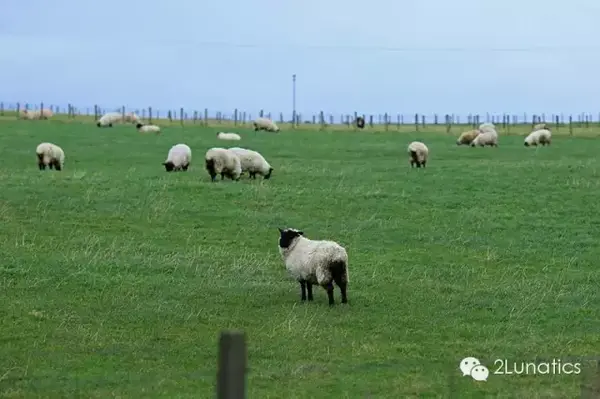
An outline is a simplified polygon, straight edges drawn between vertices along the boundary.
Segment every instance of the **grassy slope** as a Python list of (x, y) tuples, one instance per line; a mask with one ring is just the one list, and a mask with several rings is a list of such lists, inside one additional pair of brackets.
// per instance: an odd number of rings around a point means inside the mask
[[(243, 328), (249, 335), (249, 398), (409, 397), (413, 395), (466, 398), (497, 394), (503, 397), (572, 397), (578, 393), (582, 376), (491, 376), (487, 383), (476, 383), (458, 372), (458, 360), (473, 354), (491, 368), (495, 357), (524, 362), (535, 358), (595, 354), (600, 346), (598, 243), (599, 186), (596, 142), (585, 138), (556, 137), (551, 148), (525, 149), (521, 137), (502, 137), (499, 149), (455, 147), (453, 136), (434, 134), (304, 132), (273, 134), (244, 131), (241, 145), (262, 152), (276, 169), (272, 181), (210, 183), (201, 161), (206, 148), (225, 145), (213, 136), (220, 128), (168, 127), (161, 136), (141, 136), (130, 125), (101, 130), (90, 124), (4, 121), (0, 123), (0, 144), (5, 156), (0, 173), (0, 247), (3, 253), (0, 269), (0, 393), (13, 396), (84, 397), (209, 397), (213, 395), (218, 331), (227, 328)], [(314, 304), (300, 304), (298, 285), (288, 279), (277, 251), (278, 226), (301, 227), (309, 238), (332, 238), (347, 246), (351, 260), (350, 306), (328, 309), (325, 292), (318, 289)], [(60, 144), (68, 155), (64, 172), (38, 172), (33, 150), (41, 140)], [(166, 174), (160, 165), (170, 146), (180, 142), (189, 143), (195, 154), (189, 173)], [(427, 170), (411, 170), (405, 153), (406, 143), (421, 136), (432, 152)]]

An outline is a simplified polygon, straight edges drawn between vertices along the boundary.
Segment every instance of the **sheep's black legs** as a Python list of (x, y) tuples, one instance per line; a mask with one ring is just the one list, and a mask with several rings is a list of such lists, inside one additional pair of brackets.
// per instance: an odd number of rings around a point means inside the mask
[(344, 304), (348, 302), (347, 297), (347, 283), (342, 276), (336, 276), (335, 275), (334, 280), (336, 284), (340, 289), (341, 293), (341, 302)]
[(221, 180), (224, 180), (225, 173), (223, 171), (221, 174)]
[(302, 280), (301, 282), (300, 280), (301, 292), (301, 299), (302, 301), (306, 301), (306, 281)]
[(308, 296), (308, 301), (313, 301), (314, 297), (313, 299), (312, 283), (307, 281), (306, 283)]
[(40, 163), (38, 164), (39, 170), (44, 170), (45, 168), (45, 167), (44, 163)]
[(331, 306), (335, 304), (334, 297), (334, 289), (333, 282), (331, 282), (329, 283), (324, 285), (325, 290), (326, 289), (328, 297), (329, 305)]

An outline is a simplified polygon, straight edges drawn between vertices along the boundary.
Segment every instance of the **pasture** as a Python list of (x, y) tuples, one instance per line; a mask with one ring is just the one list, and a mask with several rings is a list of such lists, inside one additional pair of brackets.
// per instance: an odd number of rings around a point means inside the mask
[[(276, 134), (239, 129), (242, 142), (219, 142), (214, 135), (221, 129), (189, 126), (165, 128), (160, 136), (139, 134), (132, 125), (99, 130), (94, 124), (0, 120), (0, 147), (4, 152), (0, 173), (0, 318), (0, 395), (7, 397), (175, 397), (206, 398), (214, 396), (218, 333), (223, 329), (244, 329), (248, 338), (248, 398), (333, 398), (470, 397), (562, 398), (579, 396), (583, 382), (592, 380), (593, 364), (584, 361), (581, 375), (490, 375), (486, 383), (462, 375), (457, 367), (462, 357), (475, 356), (493, 372), (495, 358), (524, 362), (553, 358), (574, 362), (581, 357), (599, 354), (600, 221), (598, 144), (594, 139), (555, 136), (551, 148), (523, 148), (523, 137), (500, 135), (500, 148), (456, 147), (456, 135), (427, 132), (340, 132), (297, 129)], [(342, 305), (336, 288), (336, 307), (329, 308), (325, 291), (317, 288), (313, 303), (300, 303), (300, 285), (289, 279), (277, 249), (279, 226), (301, 228), (309, 239), (334, 239), (346, 247), (350, 258), (349, 305)], [(275, 169), (271, 180), (210, 181), (202, 160), (207, 149), (214, 146), (239, 146), (260, 151)], [(37, 170), (34, 149), (43, 140), (60, 145), (67, 155), (63, 172)], [(186, 142), (194, 151), (188, 173), (166, 173), (161, 165), (171, 145)], [(431, 149), (427, 169), (410, 169), (405, 146), (417, 138)]]

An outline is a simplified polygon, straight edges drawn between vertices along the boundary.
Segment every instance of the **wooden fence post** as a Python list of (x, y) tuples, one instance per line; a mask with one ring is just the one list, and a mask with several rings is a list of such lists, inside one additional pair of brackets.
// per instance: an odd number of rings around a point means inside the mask
[(218, 367), (216, 391), (217, 389), (217, 399), (246, 399), (246, 370), (247, 354), (245, 336), (244, 332), (224, 331), (220, 334)]

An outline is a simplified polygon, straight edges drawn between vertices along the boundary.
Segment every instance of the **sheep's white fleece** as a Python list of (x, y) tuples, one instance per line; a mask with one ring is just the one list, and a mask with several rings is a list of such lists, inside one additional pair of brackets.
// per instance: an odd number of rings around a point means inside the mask
[(465, 144), (468, 145), (480, 134), (480, 132), (477, 128), (477, 130), (472, 130), (464, 132), (460, 135), (457, 141), (457, 145)]
[(271, 120), (267, 118), (262, 117), (258, 117), (254, 122), (255, 130), (265, 130), (270, 131), (277, 132), (280, 130), (276, 123)]
[(101, 117), (98, 121), (97, 124), (99, 127), (106, 126), (120, 122), (135, 123), (139, 122), (139, 119), (137, 115), (133, 113), (127, 113), (124, 115), (120, 112), (108, 112)]
[(411, 157), (412, 157), (412, 153), (415, 152), (416, 154), (417, 159), (414, 161), (418, 161), (420, 163), (426, 162), (428, 158), (428, 152), (429, 154), (428, 147), (423, 143), (418, 141), (414, 141), (409, 144), (408, 148), (408, 152)]
[(496, 132), (494, 131), (485, 131), (480, 134), (471, 142), (471, 146), (473, 147), (478, 146), (487, 146), (485, 145), (493, 146), (497, 146), (498, 142), (498, 136)]
[(138, 126), (138, 131), (142, 133), (160, 133), (160, 127), (156, 125), (143, 125), (139, 127)]
[(539, 123), (535, 125), (534, 124), (532, 131), (540, 130), (545, 129), (547, 129), (547, 124), (545, 123)]
[(42, 155), (42, 161), (45, 166), (47, 166), (52, 162), (57, 160), (61, 168), (64, 166), (65, 156), (64, 152), (61, 147), (54, 144), (48, 142), (44, 142), (39, 144), (36, 148), (36, 153), (38, 156)]
[(336, 242), (325, 240), (311, 240), (302, 236), (298, 236), (292, 242), (289, 247), (285, 248), (278, 247), (281, 255), (285, 263), (286, 268), (292, 277), (297, 280), (306, 280), (321, 285), (329, 283), (333, 278), (329, 269), (329, 264), (334, 261), (342, 261), (346, 267), (346, 282), (349, 282), (348, 263), (348, 256), (346, 250)]
[(271, 166), (261, 154), (255, 151), (247, 149), (237, 147), (229, 148), (229, 150), (235, 153), (239, 157), (241, 165), (242, 171), (246, 171), (252, 174), (257, 173), (263, 176), (271, 175), (270, 174), (272, 170)]
[(536, 130), (532, 132), (525, 138), (524, 143), (527, 146), (532, 146), (530, 145), (536, 146), (539, 144), (551, 144), (551, 132), (546, 129), (539, 129), (541, 130)]
[(487, 132), (491, 131), (496, 132), (496, 129), (494, 124), (492, 123), (484, 123), (479, 126), (479, 131), (482, 132)]
[(224, 148), (215, 147), (208, 150), (205, 156), (206, 167), (210, 174), (210, 164), (212, 164), (214, 168), (214, 173), (219, 174), (224, 173), (234, 180), (238, 180), (242, 172), (240, 159), (234, 152)]
[(220, 132), (217, 134), (217, 138), (223, 140), (241, 140), (241, 138), (239, 134), (233, 133)]
[(185, 144), (177, 144), (172, 147), (169, 151), (165, 163), (172, 162), (174, 167), (174, 170), (178, 170), (185, 166), (190, 165), (192, 157), (192, 153), (190, 147)]
[(48, 119), (52, 117), (53, 116), (53, 112), (49, 109), (44, 109), (40, 110), (23, 110), (22, 113), (22, 117), (26, 119), (32, 120), (39, 119)]

